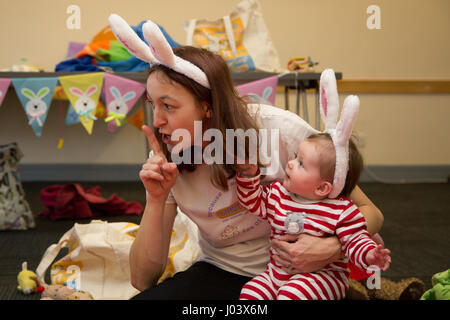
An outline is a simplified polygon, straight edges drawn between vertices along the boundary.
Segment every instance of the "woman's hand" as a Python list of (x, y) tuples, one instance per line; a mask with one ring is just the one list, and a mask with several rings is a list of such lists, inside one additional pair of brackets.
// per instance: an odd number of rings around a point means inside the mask
[(149, 127), (144, 125), (142, 129), (148, 140), (150, 146), (153, 151), (153, 156), (147, 159), (147, 160), (143, 165), (139, 175), (142, 182), (150, 198), (155, 199), (159, 199), (166, 198), (168, 195), (175, 182), (179, 172), (175, 163), (169, 163), (166, 158), (153, 132)]
[(337, 236), (322, 238), (302, 233), (299, 235), (285, 235), (273, 240), (272, 241), (272, 247), (279, 253), (274, 256), (275, 261), (282, 266), (284, 271), (290, 274), (304, 273), (316, 271), (339, 259), (341, 255), (341, 246)]

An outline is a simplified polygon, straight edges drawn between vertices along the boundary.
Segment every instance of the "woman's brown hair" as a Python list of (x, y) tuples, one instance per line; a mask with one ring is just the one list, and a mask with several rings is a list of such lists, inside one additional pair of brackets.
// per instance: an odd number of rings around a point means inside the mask
[[(221, 56), (204, 49), (197, 48), (189, 46), (182, 46), (173, 50), (176, 55), (192, 63), (201, 69), (207, 76), (211, 89), (206, 88), (195, 81), (161, 64), (151, 66), (149, 70), (149, 75), (154, 72), (162, 72), (171, 80), (181, 85), (192, 93), (198, 103), (199, 107), (205, 102), (210, 109), (211, 116), (209, 123), (210, 127), (221, 131), (223, 138), (223, 164), (217, 164), (215, 163), (211, 165), (211, 182), (217, 187), (223, 190), (228, 190), (228, 179), (234, 176), (237, 168), (235, 164), (227, 164), (225, 145), (226, 129), (241, 129), (245, 131), (249, 129), (255, 129), (256, 133), (258, 129), (256, 122), (249, 114), (247, 110), (246, 103), (239, 95), (234, 87), (230, 71), (225, 61)], [(163, 149), (167, 159), (171, 159), (167, 146), (163, 143), (158, 130), (154, 130), (155, 135)], [(178, 166), (180, 172), (186, 170), (191, 171), (195, 170), (195, 166), (191, 164), (182, 164)], [(245, 155), (248, 156), (248, 146), (246, 146)]]

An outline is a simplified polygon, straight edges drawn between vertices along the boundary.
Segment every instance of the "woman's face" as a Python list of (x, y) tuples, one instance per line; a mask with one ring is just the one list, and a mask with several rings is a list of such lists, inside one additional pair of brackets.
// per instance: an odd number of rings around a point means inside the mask
[[(183, 141), (181, 137), (177, 139), (172, 139), (173, 132), (177, 129), (185, 129), (190, 134), (191, 140), (183, 142), (183, 149), (188, 146), (194, 144), (194, 121), (201, 121), (210, 116), (206, 105), (201, 107), (197, 104), (195, 97), (186, 89), (180, 84), (170, 80), (165, 74), (159, 71), (152, 72), (147, 81), (147, 94), (153, 109), (153, 125), (160, 133), (162, 137), (162, 141), (166, 144), (169, 151), (173, 149), (175, 145)], [(207, 128), (203, 128), (205, 131)]]

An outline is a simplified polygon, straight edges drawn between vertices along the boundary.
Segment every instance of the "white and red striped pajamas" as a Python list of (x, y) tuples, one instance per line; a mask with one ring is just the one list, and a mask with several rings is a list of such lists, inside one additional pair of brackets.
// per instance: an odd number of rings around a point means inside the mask
[(265, 272), (256, 276), (244, 286), (241, 292), (240, 299), (270, 300), (274, 299), (327, 300), (336, 300), (344, 298), (348, 289), (348, 279), (349, 271), (347, 267), (348, 260), (365, 271), (368, 267), (365, 257), (368, 251), (376, 247), (375, 243), (367, 232), (365, 219), (356, 206), (347, 198), (312, 200), (302, 199), (292, 194), (283, 187), (282, 182), (275, 182), (266, 186), (260, 186), (259, 174), (254, 177), (246, 177), (236, 176), (238, 198), (241, 204), (251, 213), (268, 220), (271, 227), (270, 240), (286, 234), (285, 222), (287, 215), (293, 212), (305, 213), (303, 233), (321, 237), (337, 235), (341, 243), (342, 250), (346, 258), (328, 265), (319, 271), (315, 272), (292, 275), (285, 273), (273, 259), (274, 249), (270, 248), (270, 261)]

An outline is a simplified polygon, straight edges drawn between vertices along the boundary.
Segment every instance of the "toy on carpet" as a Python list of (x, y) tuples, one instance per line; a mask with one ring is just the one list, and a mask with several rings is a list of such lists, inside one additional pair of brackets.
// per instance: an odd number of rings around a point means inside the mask
[(45, 289), (42, 293), (41, 300), (94, 300), (91, 294), (85, 291), (81, 290), (75, 290), (69, 287), (59, 284), (53, 285), (45, 285)]
[(433, 287), (429, 290), (428, 290), (422, 295), (421, 300), (450, 300), (450, 269), (433, 275), (432, 279), (432, 283)]
[(38, 282), (37, 276), (34, 272), (27, 269), (27, 262), (23, 262), (22, 267), (22, 271), (18, 274), (17, 278), (18, 282), (18, 286), (17, 289), (25, 294), (30, 294), (36, 292), (41, 292), (45, 289), (43, 287), (39, 285), (39, 280)]
[(396, 282), (382, 277), (380, 283), (380, 289), (368, 289), (365, 284), (365, 280), (357, 281), (351, 278), (349, 280), (349, 290), (346, 299), (351, 300), (419, 300), (424, 292), (424, 284), (420, 279), (413, 277), (401, 280), (402, 281)]

